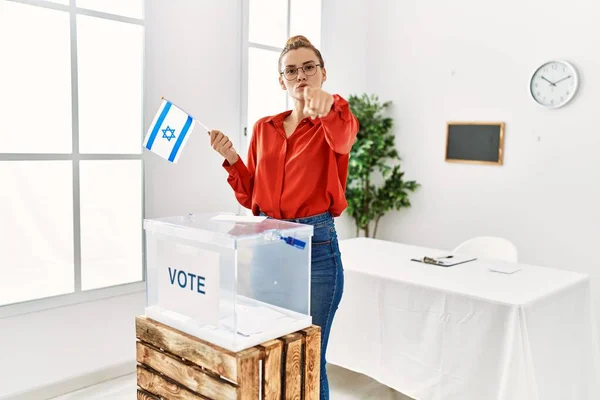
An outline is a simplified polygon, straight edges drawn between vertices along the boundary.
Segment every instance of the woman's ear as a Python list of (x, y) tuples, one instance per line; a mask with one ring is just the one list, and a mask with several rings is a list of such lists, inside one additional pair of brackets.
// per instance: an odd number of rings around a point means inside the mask
[(322, 68), (322, 82), (325, 82), (327, 78), (327, 72), (325, 68)]
[(279, 78), (279, 82), (281, 87), (283, 90), (287, 90), (287, 89), (284, 83), (282, 77), (281, 79), (281, 75)]

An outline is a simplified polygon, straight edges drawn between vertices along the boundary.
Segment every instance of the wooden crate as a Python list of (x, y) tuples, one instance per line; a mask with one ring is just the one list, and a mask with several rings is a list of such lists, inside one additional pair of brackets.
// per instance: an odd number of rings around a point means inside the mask
[(136, 320), (137, 352), (137, 368), (138, 400), (156, 400), (160, 399), (177, 400), (257, 400), (261, 398), (267, 400), (295, 399), (302, 400), (318, 400), (320, 388), (320, 349), (321, 333), (319, 327), (313, 326), (237, 353), (224, 349), (143, 316), (137, 316)]

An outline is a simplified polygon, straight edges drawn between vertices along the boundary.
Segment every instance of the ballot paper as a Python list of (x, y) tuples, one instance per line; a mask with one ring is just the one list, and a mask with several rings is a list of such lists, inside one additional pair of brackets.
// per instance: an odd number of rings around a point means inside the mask
[[(237, 323), (237, 332), (242, 335), (249, 336), (270, 330), (275, 327), (283, 321), (289, 319), (289, 317), (282, 313), (270, 308), (262, 306), (254, 306), (238, 304), (236, 305)], [(228, 317), (223, 320), (222, 323), (229, 328), (233, 330), (233, 317)]]

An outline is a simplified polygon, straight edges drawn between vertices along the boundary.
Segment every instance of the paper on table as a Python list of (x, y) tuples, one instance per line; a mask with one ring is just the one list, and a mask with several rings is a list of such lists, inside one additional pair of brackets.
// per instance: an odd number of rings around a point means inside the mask
[(220, 214), (210, 219), (216, 221), (236, 222), (253, 223), (258, 223), (263, 221), (268, 217), (264, 216), (243, 216), (232, 214)]
[(499, 264), (488, 267), (488, 271), (503, 273), (507, 274), (511, 274), (519, 271), (523, 268), (517, 264), (513, 265), (507, 264)]

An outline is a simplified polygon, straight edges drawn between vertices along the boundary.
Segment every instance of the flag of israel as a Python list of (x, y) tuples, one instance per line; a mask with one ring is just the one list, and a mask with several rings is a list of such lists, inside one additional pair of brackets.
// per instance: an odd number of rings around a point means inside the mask
[(193, 129), (195, 122), (193, 118), (185, 112), (164, 98), (162, 103), (147, 133), (143, 144), (145, 148), (151, 151), (173, 163), (177, 163), (180, 154), (187, 141), (189, 134)]

